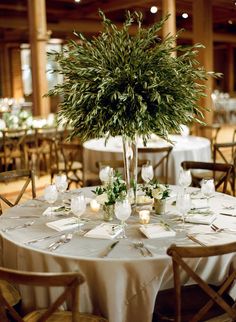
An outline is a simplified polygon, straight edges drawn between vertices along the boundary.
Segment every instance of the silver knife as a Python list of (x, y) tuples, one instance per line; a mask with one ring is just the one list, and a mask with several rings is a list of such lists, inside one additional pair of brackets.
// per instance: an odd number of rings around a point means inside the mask
[(58, 237), (64, 234), (64, 232), (60, 233), (57, 233), (52, 235), (48, 235), (40, 238), (34, 239), (33, 239), (29, 241), (24, 242), (24, 244), (30, 244), (45, 240), (51, 238)]
[(235, 217), (236, 215), (234, 214), (232, 214), (220, 212), (220, 215), (228, 216)]
[(115, 242), (109, 245), (99, 256), (99, 257), (103, 257), (101, 258), (108, 256), (108, 255), (112, 250), (119, 242), (120, 241), (115, 241)]

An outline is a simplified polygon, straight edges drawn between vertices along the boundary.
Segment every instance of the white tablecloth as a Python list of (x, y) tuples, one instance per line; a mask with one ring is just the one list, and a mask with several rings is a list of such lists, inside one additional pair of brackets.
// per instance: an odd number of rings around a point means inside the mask
[[(3, 266), (22, 270), (47, 272), (78, 271), (85, 276), (86, 282), (81, 287), (80, 298), (81, 296), (80, 308), (81, 312), (99, 312), (111, 322), (151, 322), (153, 309), (156, 295), (159, 289), (164, 289), (173, 286), (173, 279), (171, 259), (166, 255), (166, 249), (172, 243), (188, 245), (197, 245), (182, 233), (177, 233), (176, 237), (149, 239), (145, 238), (138, 229), (139, 225), (137, 216), (131, 216), (128, 220), (128, 226), (127, 231), (128, 239), (121, 240), (108, 256), (100, 259), (99, 255), (113, 241), (109, 240), (80, 237), (75, 234), (70, 242), (51, 252), (46, 248), (57, 238), (52, 238), (29, 245), (23, 243), (36, 238), (59, 233), (46, 226), (46, 222), (60, 218), (53, 218), (43, 217), (42, 213), (49, 206), (41, 201), (29, 201), (21, 206), (17, 206), (4, 213), (0, 218), (1, 229), (31, 220), (24, 218), (10, 218), (31, 215), (38, 215), (33, 225), (22, 229), (10, 230), (1, 234), (1, 243)], [(192, 261), (193, 268), (200, 273), (202, 277), (212, 283), (217, 283), (223, 280), (233, 259), (232, 254), (208, 259)], [(43, 307), (54, 299), (56, 291), (36, 289), (27, 290), (22, 287), (23, 304), (26, 311), (36, 306)], [(236, 218), (227, 216), (219, 215), (219, 211), (228, 205), (236, 206), (236, 198), (217, 193), (210, 201), (211, 208), (218, 214), (215, 223), (219, 225), (227, 223), (232, 227), (236, 225)], [(176, 227), (176, 222), (172, 220), (172, 216), (176, 211), (175, 206), (171, 205), (174, 199), (167, 200), (167, 213), (161, 217), (152, 215), (151, 222), (163, 220), (171, 226)], [(142, 240), (153, 253), (154, 257), (143, 257), (139, 251), (133, 245), (133, 240)], [(100, 213), (92, 213), (88, 206), (85, 216), (91, 220), (86, 224), (85, 228), (96, 226), (101, 222)], [(83, 192), (89, 197), (94, 196), (87, 187)], [(197, 225), (189, 224), (188, 229)], [(183, 274), (184, 282), (189, 282)]]
[[(178, 135), (171, 135), (170, 138), (173, 143), (173, 149), (171, 152), (169, 162), (169, 184), (177, 184), (179, 175), (180, 165), (182, 161), (205, 161), (207, 162), (211, 160), (211, 151), (210, 142), (207, 138), (192, 136), (185, 137)], [(112, 160), (122, 160), (122, 137), (111, 137), (106, 143), (104, 138), (90, 140), (84, 143), (84, 156), (85, 172), (90, 170), (94, 172), (98, 171), (96, 164), (97, 161)], [(154, 137), (147, 142), (147, 147), (162, 147), (168, 145), (166, 141)], [(149, 159), (154, 165), (161, 158), (160, 155), (148, 154), (143, 153), (139, 155), (139, 159)], [(142, 147), (142, 142), (139, 142), (137, 146)]]

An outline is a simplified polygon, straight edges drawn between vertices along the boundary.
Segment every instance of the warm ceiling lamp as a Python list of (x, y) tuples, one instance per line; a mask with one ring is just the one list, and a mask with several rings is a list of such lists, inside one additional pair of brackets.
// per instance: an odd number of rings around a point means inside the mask
[(82, 0), (75, 0), (76, 3), (78, 3)]
[(157, 6), (153, 6), (150, 8), (150, 12), (154, 14), (157, 13), (158, 9), (158, 7)]
[(188, 17), (188, 13), (182, 13), (182, 18), (187, 19)]

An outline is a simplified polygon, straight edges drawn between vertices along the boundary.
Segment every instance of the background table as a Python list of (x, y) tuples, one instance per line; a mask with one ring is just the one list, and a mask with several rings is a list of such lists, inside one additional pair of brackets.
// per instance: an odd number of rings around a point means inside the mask
[[(32, 200), (22, 205), (11, 208), (0, 217), (1, 229), (31, 220), (23, 218), (10, 218), (28, 215), (38, 215), (33, 225), (26, 228), (1, 233), (1, 243), (3, 266), (28, 271), (56, 272), (67, 271), (78, 271), (85, 276), (86, 282), (81, 287), (81, 294), (80, 311), (85, 312), (99, 312), (111, 322), (126, 322), (130, 321), (143, 322), (151, 322), (153, 309), (158, 290), (173, 287), (173, 279), (171, 259), (166, 255), (166, 249), (172, 243), (187, 245), (197, 245), (183, 234), (177, 234), (176, 237), (149, 239), (145, 238), (138, 229), (138, 216), (131, 216), (128, 221), (127, 240), (122, 240), (105, 259), (98, 256), (113, 241), (102, 239), (97, 239), (81, 237), (75, 234), (70, 242), (60, 247), (52, 253), (45, 248), (54, 240), (59, 238), (53, 238), (33, 244), (27, 246), (24, 242), (37, 238), (58, 233), (45, 225), (47, 221), (55, 220), (60, 218), (49, 218), (41, 215), (48, 206), (45, 202)], [(191, 263), (198, 272), (208, 281), (212, 283), (217, 283), (223, 279), (233, 259), (232, 254), (208, 259), (200, 259)], [(35, 307), (42, 307), (54, 299), (56, 291), (36, 289), (27, 290), (23, 287), (21, 291), (24, 299), (25, 310)], [(236, 206), (235, 198), (230, 196), (217, 193), (215, 197), (211, 199), (211, 208), (218, 213), (224, 203)], [(140, 253), (133, 245), (133, 240), (142, 240), (150, 249), (153, 253), (154, 257), (142, 257)], [(91, 220), (86, 224), (85, 229), (97, 225), (101, 222), (100, 213), (92, 213), (88, 206), (85, 216)], [(167, 203), (167, 212), (165, 216), (152, 216), (152, 223), (161, 220), (168, 221), (169, 215), (175, 211), (175, 207), (171, 204), (174, 199), (169, 199)], [(217, 215), (220, 220), (227, 221), (235, 225), (236, 218)], [(93, 196), (90, 189), (84, 187), (83, 191), (88, 198)], [(188, 283), (187, 278), (183, 282)], [(72, 196), (68, 192), (68, 197)]]
[[(170, 154), (169, 163), (169, 171), (170, 184), (176, 184), (178, 181), (180, 166), (182, 161), (205, 161), (207, 162), (211, 160), (211, 147), (210, 142), (207, 138), (192, 136), (188, 136), (186, 137), (178, 135), (171, 135), (170, 138), (173, 143), (173, 149)], [(84, 143), (84, 154), (85, 176), (87, 171), (95, 172), (99, 170), (96, 167), (96, 162), (107, 160), (122, 160), (123, 157), (122, 152), (122, 137), (110, 137), (105, 145), (105, 138), (91, 140)], [(169, 143), (154, 136), (147, 142), (147, 147), (162, 147), (170, 144)], [(143, 153), (137, 157), (140, 159), (149, 159), (153, 164), (157, 163), (157, 160), (161, 158), (160, 156), (146, 153)], [(143, 143), (139, 141), (138, 146), (143, 147)]]

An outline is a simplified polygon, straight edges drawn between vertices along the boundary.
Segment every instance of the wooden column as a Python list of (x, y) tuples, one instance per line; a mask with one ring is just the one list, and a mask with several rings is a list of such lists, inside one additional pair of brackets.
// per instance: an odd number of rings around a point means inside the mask
[(11, 84), (10, 65), (10, 60), (9, 49), (7, 45), (3, 43), (0, 46), (1, 62), (1, 66), (0, 71), (1, 75), (2, 93), (1, 92), (2, 97), (13, 97)]
[(18, 99), (23, 97), (23, 90), (22, 75), (21, 64), (20, 49), (20, 45), (17, 47), (15, 47), (11, 49), (11, 73), (12, 89), (12, 93), (14, 98)]
[(33, 101), (33, 109), (34, 115), (47, 116), (50, 112), (50, 107), (49, 98), (42, 97), (48, 92), (48, 84), (46, 76), (46, 65), (47, 61), (46, 50), (46, 45), (48, 36), (47, 34), (46, 17), (45, 0), (28, 0), (29, 27), (30, 33), (31, 58), (32, 74)]
[(234, 63), (233, 48), (232, 44), (228, 44), (227, 47), (227, 63), (228, 61), (227, 68), (227, 76), (226, 74), (227, 80), (227, 92), (229, 92), (232, 97), (234, 90), (234, 76), (235, 78), (234, 71)]
[(163, 27), (163, 37), (167, 36), (168, 34), (172, 35), (176, 35), (176, 13), (175, 0), (162, 0), (162, 15), (164, 18), (167, 14), (171, 14), (170, 15), (168, 19), (165, 23)]
[[(205, 47), (204, 49), (200, 49), (197, 58), (201, 65), (208, 71), (212, 71), (214, 66), (213, 61), (213, 33), (212, 10), (212, 0), (193, 0), (193, 43), (202, 43)], [(212, 102), (211, 95), (213, 88), (213, 81), (211, 77), (204, 83), (207, 87), (205, 91), (206, 97), (202, 98), (199, 103), (200, 105), (205, 107), (212, 108)], [(206, 110), (204, 113), (206, 123), (211, 124), (213, 120), (213, 111), (208, 112)]]

